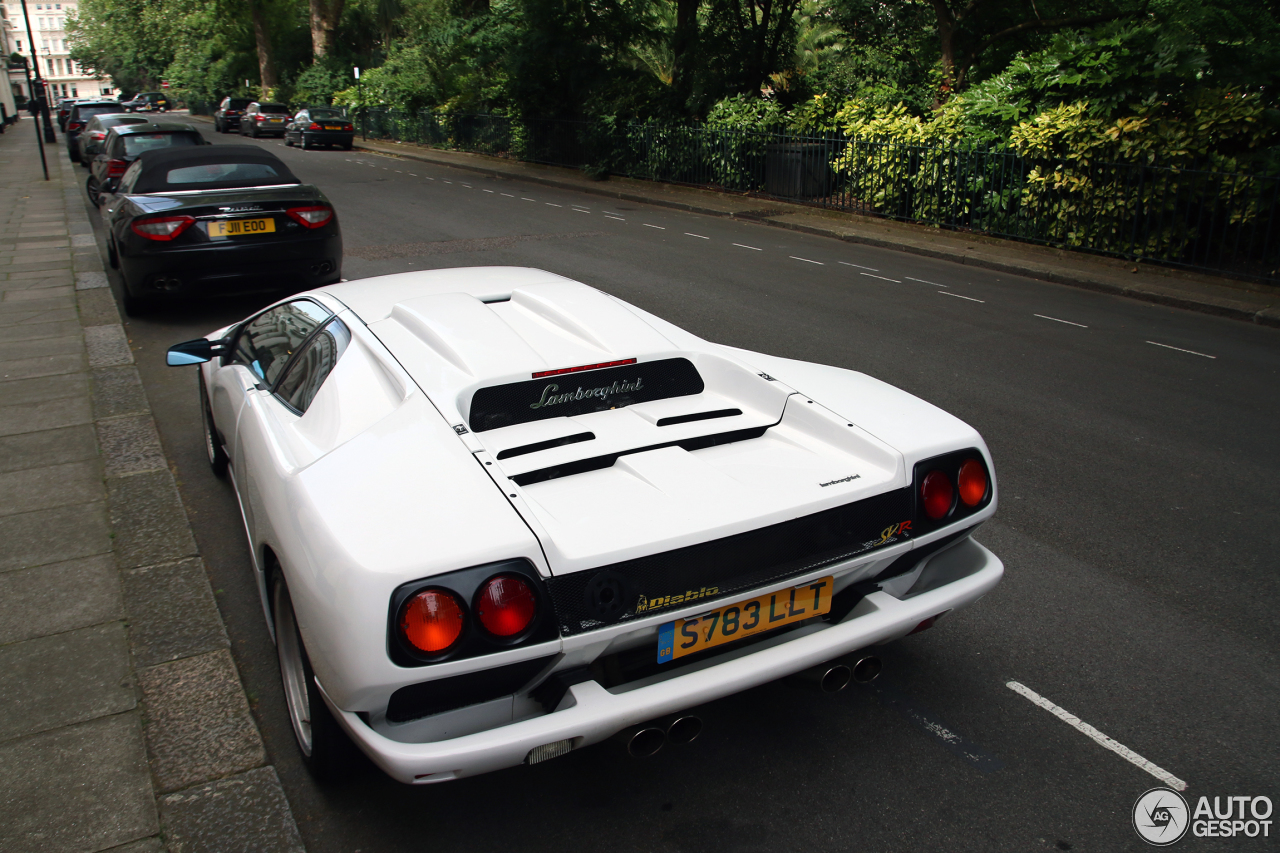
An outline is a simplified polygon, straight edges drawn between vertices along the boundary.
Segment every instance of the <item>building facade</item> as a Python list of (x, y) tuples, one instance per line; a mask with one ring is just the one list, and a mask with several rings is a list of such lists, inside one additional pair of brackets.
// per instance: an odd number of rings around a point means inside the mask
[[(77, 2), (64, 3), (28, 2), (27, 9), (31, 25), (31, 34), (27, 29), (21, 4), (0, 0), (3, 4), (5, 37), (8, 43), (6, 55), (15, 52), (26, 57), (34, 55), (38, 60), (41, 74), (48, 83), (51, 104), (61, 98), (119, 97), (110, 80), (92, 75), (71, 59), (66, 26), (67, 16), (76, 12)], [(12, 94), (30, 97), (23, 72), (10, 70), (10, 83)]]

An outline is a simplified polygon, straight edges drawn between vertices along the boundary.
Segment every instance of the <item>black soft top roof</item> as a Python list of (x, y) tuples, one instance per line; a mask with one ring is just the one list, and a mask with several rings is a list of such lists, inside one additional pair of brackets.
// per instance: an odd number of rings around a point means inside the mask
[[(144, 152), (138, 159), (142, 170), (133, 187), (133, 193), (151, 193), (174, 189), (167, 181), (168, 172), (173, 169), (194, 166), (218, 164), (259, 164), (269, 166), (274, 169), (279, 178), (271, 180), (272, 184), (302, 183), (281, 160), (269, 151), (253, 145), (222, 144), (216, 145), (170, 147)], [(182, 189), (205, 189), (210, 187), (197, 184), (183, 185)]]

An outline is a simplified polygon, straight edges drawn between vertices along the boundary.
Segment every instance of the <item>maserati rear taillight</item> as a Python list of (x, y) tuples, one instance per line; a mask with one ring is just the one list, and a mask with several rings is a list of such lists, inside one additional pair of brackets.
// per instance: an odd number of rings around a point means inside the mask
[(131, 227), (135, 233), (149, 240), (165, 242), (174, 240), (194, 223), (195, 219), (189, 216), (171, 216), (169, 217), (152, 217), (136, 220)]
[(93, 131), (88, 134), (91, 139), (97, 141), (102, 141), (105, 137), (105, 132), (101, 131)]
[(78, 122), (70, 122), (67, 126), (67, 131), (79, 131), (84, 127), (84, 123)]
[(112, 159), (107, 161), (108, 173), (108, 177), (118, 177), (122, 176), (129, 166), (128, 161), (121, 159)]
[(333, 216), (332, 208), (325, 206), (310, 206), (287, 209), (287, 215), (309, 229), (319, 228), (329, 223)]

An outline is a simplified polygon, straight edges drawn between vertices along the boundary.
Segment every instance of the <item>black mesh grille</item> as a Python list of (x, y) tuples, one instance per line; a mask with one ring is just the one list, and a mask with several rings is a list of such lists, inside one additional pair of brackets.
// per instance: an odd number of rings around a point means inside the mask
[(570, 635), (703, 600), (707, 602), (773, 583), (898, 542), (910, 537), (910, 530), (898, 532), (899, 524), (912, 518), (911, 489), (902, 489), (786, 522), (700, 544), (549, 579), (549, 587), (562, 634)]
[(671, 358), (620, 367), (600, 369), (480, 388), (473, 395), (468, 419), (471, 430), (476, 432), (556, 417), (577, 415), (656, 400), (702, 393), (705, 385), (692, 362), (684, 358)]

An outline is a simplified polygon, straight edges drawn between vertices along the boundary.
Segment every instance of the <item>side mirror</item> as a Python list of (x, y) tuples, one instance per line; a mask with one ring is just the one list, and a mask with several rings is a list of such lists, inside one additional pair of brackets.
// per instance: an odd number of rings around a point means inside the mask
[(167, 366), (182, 366), (202, 363), (210, 361), (222, 348), (207, 339), (201, 338), (177, 344), (169, 348), (166, 358)]

